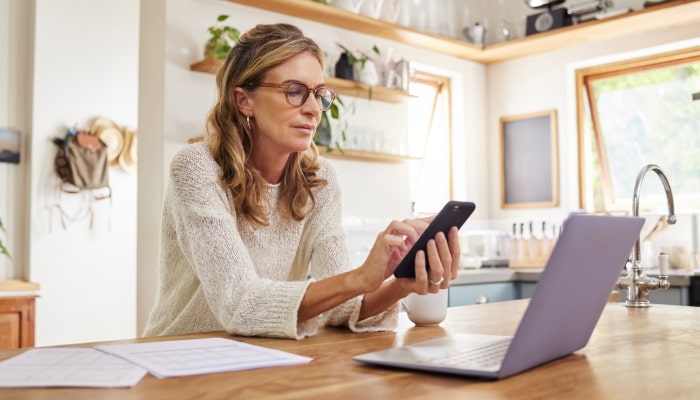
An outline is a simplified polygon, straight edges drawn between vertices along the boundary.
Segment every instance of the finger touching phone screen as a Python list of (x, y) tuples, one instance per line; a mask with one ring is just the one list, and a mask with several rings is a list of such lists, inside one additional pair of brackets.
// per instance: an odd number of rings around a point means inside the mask
[[(448, 201), (445, 205), (429, 225), (402, 260), (394, 271), (394, 275), (398, 278), (415, 278), (415, 258), (418, 251), (422, 250), (426, 251), (427, 242), (435, 237), (438, 232), (443, 232), (446, 236), (451, 227), (455, 226), (459, 229), (466, 221), (475, 209), (475, 204), (470, 202), (452, 201)], [(426, 258), (426, 264), (428, 271), (430, 266)]]

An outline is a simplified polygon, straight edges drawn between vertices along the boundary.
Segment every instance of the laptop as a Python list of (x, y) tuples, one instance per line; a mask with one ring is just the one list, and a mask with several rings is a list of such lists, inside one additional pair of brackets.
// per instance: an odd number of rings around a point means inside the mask
[(368, 364), (492, 379), (505, 378), (572, 353), (586, 346), (616, 282), (621, 273), (644, 224), (644, 218), (574, 214), (565, 219), (561, 234), (542, 273), (514, 336), (501, 336), (459, 333), (428, 341), (354, 356), (354, 360)]

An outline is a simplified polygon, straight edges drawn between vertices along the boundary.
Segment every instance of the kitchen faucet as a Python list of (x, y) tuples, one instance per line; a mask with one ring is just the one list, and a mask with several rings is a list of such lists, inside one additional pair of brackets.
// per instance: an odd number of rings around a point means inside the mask
[[(655, 290), (664, 290), (670, 287), (667, 271), (667, 255), (661, 255), (659, 259), (659, 279), (648, 277), (644, 272), (641, 261), (641, 252), (640, 239), (638, 238), (635, 244), (631, 262), (631, 267), (626, 276), (619, 277), (616, 287), (620, 289), (626, 289), (628, 294), (626, 304), (627, 307), (636, 308), (641, 308), (650, 307), (650, 303), (647, 297), (648, 293)], [(669, 212), (667, 218), (668, 224), (675, 224), (677, 220), (674, 211), (674, 204), (673, 197), (670, 185), (666, 176), (660, 167), (654, 164), (648, 164), (641, 169), (636, 179), (633, 196), (633, 216), (639, 217), (639, 198), (642, 182), (644, 177), (648, 171), (654, 171), (660, 178), (666, 194)]]

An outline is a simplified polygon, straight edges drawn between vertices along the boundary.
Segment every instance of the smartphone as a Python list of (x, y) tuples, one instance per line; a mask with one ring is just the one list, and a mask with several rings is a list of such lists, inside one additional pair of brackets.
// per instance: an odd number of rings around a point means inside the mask
[(438, 232), (443, 232), (446, 236), (451, 227), (456, 226), (459, 230), (475, 209), (475, 204), (470, 202), (453, 201), (449, 201), (436, 216), (402, 260), (394, 272), (394, 276), (398, 278), (415, 278), (415, 261), (416, 255), (419, 250), (424, 250), (426, 253), (426, 267), (429, 272), (429, 263), (427, 259), (427, 242), (435, 237)]

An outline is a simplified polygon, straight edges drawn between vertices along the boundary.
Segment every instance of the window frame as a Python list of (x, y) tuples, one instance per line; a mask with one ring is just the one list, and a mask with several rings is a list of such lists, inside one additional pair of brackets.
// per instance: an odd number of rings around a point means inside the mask
[[(434, 129), (436, 109), (440, 98), (442, 97), (445, 109), (447, 133), (447, 160), (446, 164), (449, 168), (445, 172), (448, 185), (447, 190), (448, 200), (452, 200), (454, 196), (453, 167), (453, 156), (452, 152), (454, 140), (454, 132), (452, 116), (452, 107), (451, 78), (442, 74), (428, 72), (417, 69), (411, 81), (413, 85), (416, 83), (431, 86), (435, 88), (435, 96), (433, 100), (433, 107), (430, 113), (425, 114), (431, 119), (427, 125), (428, 131), (422, 134), (424, 142), (423, 149), (424, 153), (414, 162), (419, 163), (425, 163), (425, 156), (426, 146)], [(440, 210), (416, 208), (417, 198), (414, 198), (413, 212), (417, 214), (431, 214)]]
[[(579, 207), (584, 210), (603, 211), (614, 211), (621, 204), (615, 199), (612, 187), (612, 182), (605, 151), (602, 147), (600, 127), (595, 108), (591, 107), (592, 96), (590, 92), (591, 88), (587, 83), (595, 80), (677, 65), (691, 63), (700, 61), (700, 45), (687, 48), (620, 61), (577, 69), (575, 73), (576, 103), (576, 119), (578, 146)], [(588, 185), (586, 173), (589, 162), (588, 146), (586, 132), (586, 110), (591, 110), (591, 123), (598, 154), (600, 155), (601, 179), (605, 210), (594, 210), (595, 204), (588, 204)]]

